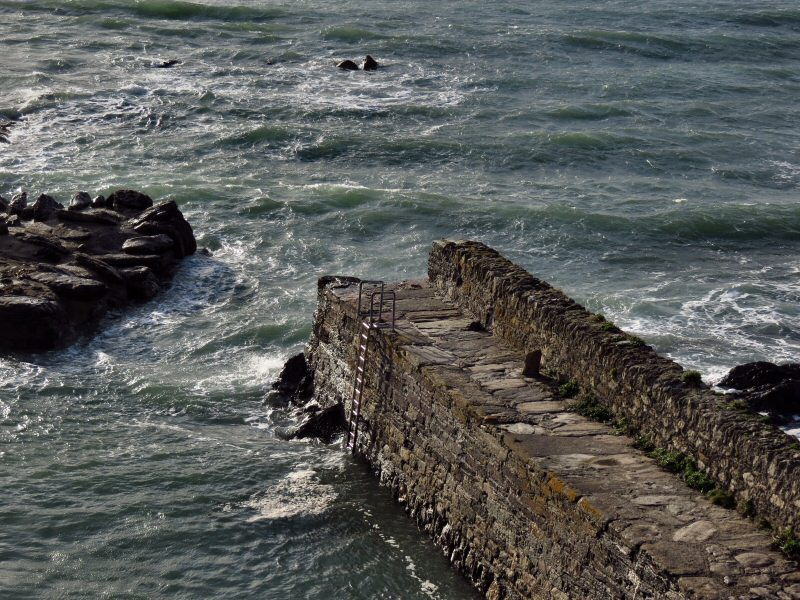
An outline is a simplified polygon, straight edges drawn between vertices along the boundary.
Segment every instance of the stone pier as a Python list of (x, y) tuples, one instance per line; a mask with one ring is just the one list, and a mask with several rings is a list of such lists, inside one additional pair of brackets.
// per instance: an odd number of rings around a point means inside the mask
[[(591, 313), (483, 245), (471, 242), (438, 242), (431, 253), (429, 279), (391, 284), (397, 298), (397, 327), (378, 331), (371, 337), (357, 451), (375, 468), (380, 480), (466, 576), (490, 599), (734, 599), (757, 598), (800, 599), (800, 572), (796, 563), (776, 548), (767, 520), (775, 530), (797, 528), (800, 509), (800, 453), (788, 435), (743, 413), (725, 408), (724, 398), (682, 376), (681, 367)], [(357, 354), (357, 279), (329, 277), (321, 279), (314, 331), (306, 353), (313, 374), (316, 398), (326, 405), (342, 402), (348, 412)], [(679, 457), (692, 468), (695, 478), (714, 485), (714, 494), (663, 468), (664, 457)]]

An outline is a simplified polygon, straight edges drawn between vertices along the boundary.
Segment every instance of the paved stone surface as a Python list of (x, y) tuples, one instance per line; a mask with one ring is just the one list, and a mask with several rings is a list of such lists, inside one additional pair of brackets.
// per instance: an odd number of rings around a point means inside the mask
[[(522, 376), (525, 357), (498, 338), (473, 326), (475, 320), (438, 296), (425, 280), (393, 285), (397, 298), (397, 331), (380, 331), (369, 365), (373, 371), (372, 396), (365, 399), (364, 439), (359, 451), (381, 469), (381, 476), (415, 517), (449, 553), (453, 562), (493, 598), (800, 598), (797, 565), (772, 548), (770, 535), (736, 512), (715, 505), (632, 446), (632, 440), (616, 434), (612, 428), (577, 415), (557, 393), (555, 381)], [(318, 389), (331, 388), (347, 403), (346, 384), (333, 385), (333, 379), (348, 380), (347, 368), (355, 358), (334, 345), (353, 346), (341, 324), (325, 324), (325, 309), (321, 306), (316, 333), (329, 340), (311, 351), (321, 373)], [(354, 319), (356, 286), (334, 288), (326, 301)], [(452, 532), (460, 528), (464, 537), (454, 540)], [(322, 360), (339, 366), (319, 367)]]

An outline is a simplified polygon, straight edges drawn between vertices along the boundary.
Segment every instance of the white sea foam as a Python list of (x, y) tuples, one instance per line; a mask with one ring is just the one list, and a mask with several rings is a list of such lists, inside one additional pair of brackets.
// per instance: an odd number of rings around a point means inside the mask
[(245, 502), (241, 503), (241, 507), (255, 511), (255, 515), (249, 516), (248, 521), (253, 522), (264, 520), (287, 519), (298, 517), (318, 516), (326, 512), (331, 505), (336, 501), (337, 494), (332, 485), (319, 484), (315, 470), (297, 470), (289, 474), (265, 491), (255, 494)]

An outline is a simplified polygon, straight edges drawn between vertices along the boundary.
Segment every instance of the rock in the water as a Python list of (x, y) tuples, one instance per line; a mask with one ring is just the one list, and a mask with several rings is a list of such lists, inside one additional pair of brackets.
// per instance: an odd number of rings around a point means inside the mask
[(362, 68), (366, 71), (377, 70), (379, 66), (378, 62), (374, 58), (369, 55), (368, 54), (364, 60)]
[(779, 422), (790, 420), (793, 415), (800, 414), (800, 364), (794, 363), (779, 365), (763, 361), (744, 364), (735, 367), (719, 382), (719, 386), (739, 390), (739, 396), (746, 401), (750, 410), (756, 412), (767, 412)]
[(176, 59), (169, 59), (155, 65), (156, 68), (170, 68), (177, 65), (181, 64), (181, 61)]
[(0, 195), (0, 212), (6, 212), (8, 207), (9, 201), (4, 198)]
[(103, 208), (107, 206), (107, 202), (105, 197), (102, 195), (97, 195), (92, 201), (92, 207), (97, 208)]
[(173, 242), (172, 238), (164, 234), (134, 237), (128, 239), (123, 243), (122, 248), (123, 252), (128, 254), (143, 255), (156, 255), (161, 254), (173, 247)]
[(330, 443), (335, 436), (343, 432), (346, 427), (345, 413), (343, 404), (337, 403), (313, 415), (306, 421), (293, 433), (291, 437), (296, 439), (311, 438), (318, 438), (326, 443)]
[(338, 69), (347, 70), (359, 70), (358, 65), (353, 61), (348, 59), (340, 62), (336, 65)]
[(132, 190), (117, 190), (107, 198), (107, 205), (118, 211), (125, 210), (143, 210), (153, 206), (153, 200), (145, 194)]
[(165, 234), (170, 236), (174, 242), (174, 250), (180, 258), (196, 253), (197, 246), (193, 231), (190, 225), (185, 219), (174, 201), (167, 201), (144, 211), (140, 216), (131, 221), (132, 228), (139, 233), (148, 235)]
[(111, 283), (120, 284), (124, 283), (124, 280), (117, 270), (107, 263), (99, 259), (83, 253), (75, 253), (75, 259), (77, 264), (91, 271), (106, 281)]
[(272, 388), (288, 396), (293, 396), (297, 391), (302, 380), (310, 374), (304, 353), (302, 352), (289, 358), (286, 362), (277, 380), (273, 383)]
[(74, 195), (69, 204), (68, 209), (70, 211), (79, 211), (87, 208), (92, 205), (92, 199), (90, 195), (84, 191), (79, 191)]
[(27, 193), (23, 191), (14, 195), (9, 203), (7, 212), (11, 215), (21, 215), (22, 211), (27, 207)]
[(145, 266), (137, 266), (121, 269), (119, 271), (125, 280), (130, 294), (134, 297), (140, 300), (148, 300), (154, 297), (160, 289), (158, 282), (151, 269)]
[(36, 200), (32, 206), (33, 214), (33, 219), (36, 221), (46, 221), (53, 217), (57, 210), (63, 209), (63, 205), (55, 200), (53, 197), (46, 194), (41, 194)]
[(22, 351), (34, 351), (46, 349), (59, 343), (67, 333), (65, 326), (68, 322), (66, 314), (62, 306), (57, 302), (51, 299), (12, 295), (0, 296), (0, 329), (3, 337), (2, 342), (3, 346)]

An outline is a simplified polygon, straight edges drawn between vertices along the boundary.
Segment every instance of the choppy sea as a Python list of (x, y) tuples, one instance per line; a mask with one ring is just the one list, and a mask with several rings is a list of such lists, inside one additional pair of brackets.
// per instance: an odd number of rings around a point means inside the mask
[[(169, 290), (151, 302), (108, 319), (98, 335), (59, 352), (0, 360), (0, 598), (471, 599), (477, 597), (359, 464), (334, 447), (281, 440), (275, 433), (285, 414), (267, 401), (267, 390), (285, 358), (299, 350), (309, 335), (318, 275), (337, 273), (392, 280), (424, 275), (429, 244), (439, 237), (480, 239), (713, 382), (736, 364), (754, 360), (797, 361), (800, 351), (800, 14), (796, 1), (680, 0), (533, 1), (177, 0), (0, 0), (0, 116), (16, 121), (0, 151), (0, 195), (48, 193), (66, 202), (77, 189), (99, 194), (126, 186), (177, 201), (212, 257), (190, 257)], [(343, 72), (333, 66), (342, 59), (360, 61), (369, 53), (383, 65), (377, 72)]]

